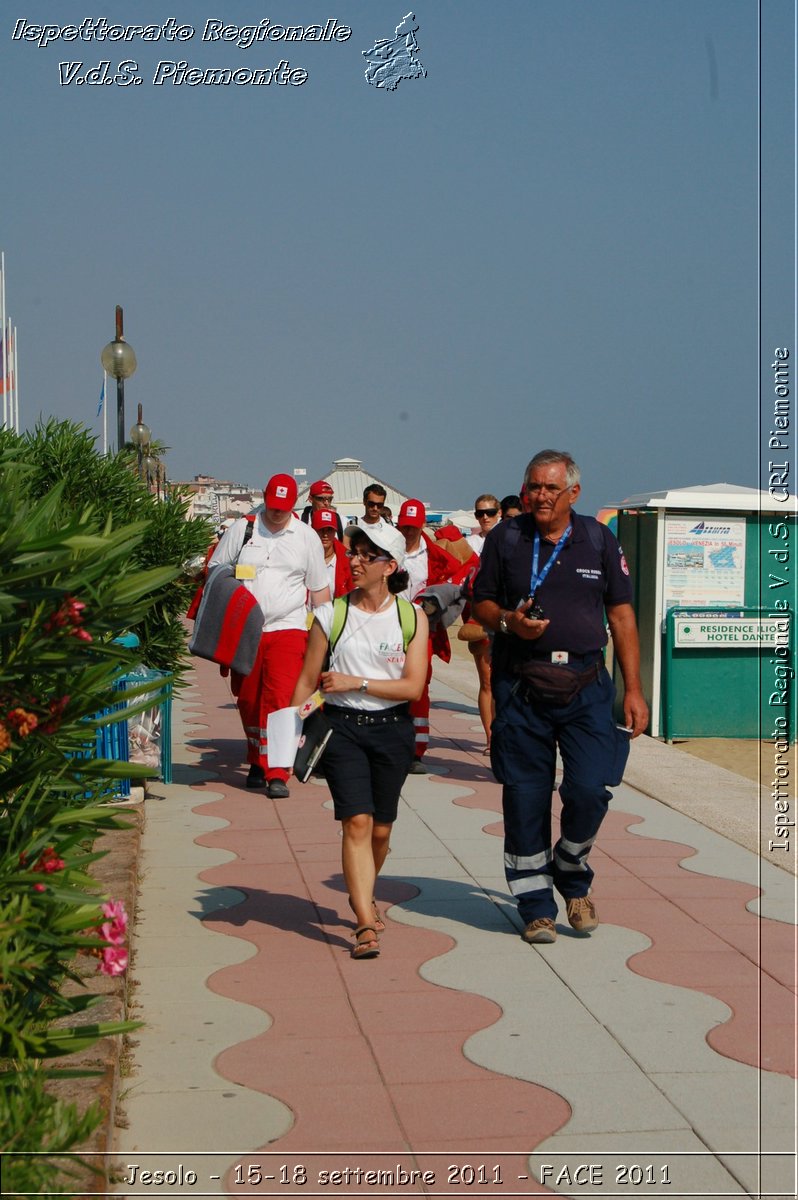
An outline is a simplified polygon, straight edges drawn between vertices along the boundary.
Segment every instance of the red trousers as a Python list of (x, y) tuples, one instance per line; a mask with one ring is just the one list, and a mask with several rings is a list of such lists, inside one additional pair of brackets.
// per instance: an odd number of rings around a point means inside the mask
[(286, 630), (262, 634), (254, 667), (249, 675), (243, 676), (234, 671), (230, 672), (232, 693), (236, 697), (247, 745), (247, 762), (261, 767), (265, 772), (267, 780), (287, 780), (290, 771), (280, 768), (269, 769), (267, 753), (267, 718), (270, 712), (289, 706), (301, 669), (308, 635), (306, 630)]

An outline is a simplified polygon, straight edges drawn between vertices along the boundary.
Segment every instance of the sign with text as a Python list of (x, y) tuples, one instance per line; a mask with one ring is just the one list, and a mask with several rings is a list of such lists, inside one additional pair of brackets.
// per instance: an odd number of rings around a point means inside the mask
[(765, 618), (731, 617), (727, 615), (702, 618), (687, 616), (675, 616), (674, 621), (674, 647), (763, 645), (769, 647), (784, 643), (788, 635), (788, 622), (782, 618)]

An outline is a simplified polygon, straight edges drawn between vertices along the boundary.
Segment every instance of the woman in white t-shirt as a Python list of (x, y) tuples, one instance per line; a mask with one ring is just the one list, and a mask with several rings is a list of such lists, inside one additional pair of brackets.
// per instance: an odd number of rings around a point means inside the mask
[(373, 958), (380, 953), (378, 934), (385, 928), (374, 898), (375, 881), (388, 853), (391, 830), (397, 814), (399, 796), (414, 755), (414, 729), (407, 705), (421, 695), (426, 680), (428, 628), (425, 613), (415, 609), (415, 632), (405, 650), (397, 596), (408, 584), (404, 569), (405, 543), (402, 533), (388, 524), (354, 528), (349, 553), (355, 588), (349, 595), (346, 622), (335, 644), (327, 670), (323, 670), (332, 626), (333, 604), (322, 605), (315, 611), (304, 662), (291, 704), (301, 704), (312, 694), (320, 679), (325, 698), (325, 713), (334, 729), (324, 754), (325, 777), (333, 797), (335, 817), (342, 822), (342, 866), (356, 925), (352, 958)]

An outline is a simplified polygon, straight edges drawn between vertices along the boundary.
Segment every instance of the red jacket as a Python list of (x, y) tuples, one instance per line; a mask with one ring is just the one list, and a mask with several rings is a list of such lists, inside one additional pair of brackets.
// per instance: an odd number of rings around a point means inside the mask
[[(461, 583), (469, 573), (479, 567), (479, 558), (475, 553), (463, 564), (422, 531), (422, 538), (428, 552), (428, 569), (427, 586), (443, 583)], [(451, 649), (447, 630), (439, 625), (430, 638), (432, 652), (446, 662), (451, 660)]]

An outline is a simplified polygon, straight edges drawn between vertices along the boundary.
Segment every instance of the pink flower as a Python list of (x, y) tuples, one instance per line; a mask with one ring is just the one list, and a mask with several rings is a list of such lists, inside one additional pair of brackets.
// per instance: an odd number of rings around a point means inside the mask
[(128, 952), (124, 949), (114, 946), (110, 947), (106, 947), (102, 952), (102, 957), (98, 967), (99, 971), (104, 974), (111, 976), (117, 976), (123, 974), (127, 967), (128, 963)]
[(101, 911), (107, 919), (100, 927), (100, 934), (106, 941), (111, 942), (115, 947), (124, 944), (127, 931), (128, 918), (123, 901), (108, 901), (101, 906)]
[(118, 921), (126, 928), (128, 919), (125, 907), (123, 901), (109, 901), (102, 904), (101, 911), (106, 918), (111, 921)]
[(33, 890), (40, 893), (47, 891), (45, 885), (40, 883), (33, 884)]
[(117, 946), (123, 945), (126, 937), (126, 923), (118, 922), (104, 922), (100, 928), (100, 933), (103, 939)]

